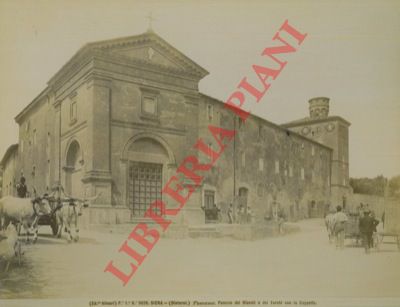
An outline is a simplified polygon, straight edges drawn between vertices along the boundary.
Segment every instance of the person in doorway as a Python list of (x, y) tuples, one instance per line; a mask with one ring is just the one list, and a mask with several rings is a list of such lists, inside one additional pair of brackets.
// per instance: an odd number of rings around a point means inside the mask
[(25, 183), (26, 181), (24, 176), (22, 175), (20, 179), (20, 181), (17, 185), (17, 193), (18, 197), (22, 198), (26, 198), (27, 196), (27, 187)]
[(334, 232), (336, 240), (336, 248), (340, 248), (342, 249), (344, 248), (345, 230), (345, 224), (348, 220), (348, 219), (347, 215), (343, 212), (342, 211), (342, 207), (338, 205), (336, 209), (337, 211), (334, 216), (333, 220), (334, 226)]
[(239, 224), (244, 224), (245, 220), (245, 211), (246, 211), (244, 206), (242, 205), (241, 204), (238, 210), (238, 216)]

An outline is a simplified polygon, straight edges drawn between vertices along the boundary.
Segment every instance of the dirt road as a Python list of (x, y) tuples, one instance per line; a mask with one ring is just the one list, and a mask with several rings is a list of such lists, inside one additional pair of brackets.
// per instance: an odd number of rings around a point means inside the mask
[(68, 245), (65, 240), (55, 239), (50, 234), (50, 229), (42, 228), (38, 243), (25, 247), (24, 264), (20, 267), (14, 264), (8, 273), (0, 276), (0, 298), (82, 298), (115, 297), (122, 298), (199, 297), (261, 297), (284, 296), (315, 297), (315, 293), (321, 297), (340, 296), (367, 297), (400, 296), (400, 252), (392, 245), (385, 245), (383, 250), (366, 255), (362, 248), (347, 247), (343, 250), (336, 250), (334, 246), (329, 244), (322, 219), (300, 221), (301, 232), (290, 235), (249, 242), (226, 239), (186, 239), (182, 240), (162, 239), (147, 258), (135, 276), (126, 287), (122, 287), (120, 281), (108, 273), (103, 272), (106, 264), (115, 256), (120, 245), (126, 237), (132, 226), (115, 233), (81, 231), (80, 242)]

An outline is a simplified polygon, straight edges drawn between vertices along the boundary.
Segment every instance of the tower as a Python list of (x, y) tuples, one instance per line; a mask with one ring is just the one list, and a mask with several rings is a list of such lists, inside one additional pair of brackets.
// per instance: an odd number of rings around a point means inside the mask
[(331, 187), (331, 205), (334, 206), (340, 205), (346, 208), (351, 190), (349, 184), (349, 129), (350, 123), (341, 117), (329, 115), (329, 107), (330, 99), (326, 97), (317, 97), (309, 99), (309, 116), (305, 118), (287, 123), (282, 126), (313, 140), (332, 148), (330, 185)]

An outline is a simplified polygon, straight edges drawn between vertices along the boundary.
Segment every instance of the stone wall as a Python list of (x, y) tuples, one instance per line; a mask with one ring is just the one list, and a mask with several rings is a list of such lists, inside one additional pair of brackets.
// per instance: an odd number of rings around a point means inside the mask
[[(256, 222), (262, 222), (265, 216), (269, 214), (274, 196), (281, 205), (290, 221), (310, 216), (313, 209), (320, 207), (324, 208), (329, 201), (330, 195), (329, 177), (330, 173), (330, 149), (255, 116), (250, 116), (246, 123), (233, 122), (233, 114), (224, 108), (222, 103), (206, 97), (205, 104), (200, 106), (199, 116), (205, 116), (198, 122), (218, 124), (227, 129), (238, 129), (234, 147), (233, 142), (229, 145), (214, 168), (206, 174), (203, 189), (214, 188), (216, 193), (216, 203), (221, 207), (223, 221), (227, 223), (227, 211), (230, 203), (235, 203), (233, 195), (238, 195), (240, 190), (247, 190), (247, 204), (252, 208)], [(209, 133), (206, 132), (205, 123), (200, 132), (200, 136), (215, 147)], [(213, 104), (214, 117), (210, 120), (206, 115), (207, 104)]]

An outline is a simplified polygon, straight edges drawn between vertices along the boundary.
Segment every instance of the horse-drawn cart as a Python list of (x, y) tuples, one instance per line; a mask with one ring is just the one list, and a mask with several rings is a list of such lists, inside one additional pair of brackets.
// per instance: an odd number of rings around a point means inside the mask
[(359, 229), (359, 214), (357, 213), (349, 213), (348, 216), (348, 220), (345, 224), (345, 239), (351, 239), (355, 241), (355, 245), (357, 245), (362, 244), (362, 240), (361, 235)]
[(38, 220), (38, 225), (47, 225), (51, 227), (53, 235), (57, 235), (58, 229), (58, 225), (57, 221), (56, 214), (55, 214), (57, 206), (57, 202), (49, 200), (49, 204), (51, 208), (51, 212), (49, 214), (45, 214), (41, 215), (40, 216)]

